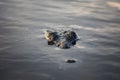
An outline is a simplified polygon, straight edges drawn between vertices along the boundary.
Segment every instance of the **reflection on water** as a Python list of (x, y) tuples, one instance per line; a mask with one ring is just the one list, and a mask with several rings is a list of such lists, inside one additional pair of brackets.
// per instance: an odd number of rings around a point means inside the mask
[(119, 3), (117, 2), (108, 2), (107, 4), (113, 7), (118, 8), (119, 11), (120, 9), (120, 1)]
[[(120, 45), (120, 35), (119, 37), (120, 31), (120, 16), (119, 12), (120, 8), (119, 4), (120, 4), (119, 0), (114, 0), (114, 2), (111, 0), (1, 0), (0, 3), (0, 73), (1, 75), (0, 80), (57, 80), (112, 80), (119, 80), (120, 68), (120, 49), (119, 51)], [(68, 30), (74, 30), (79, 35), (80, 39), (75, 46), (70, 49), (65, 50), (57, 48), (54, 46), (48, 46), (43, 36), (43, 32), (47, 29), (50, 29), (59, 31)], [(65, 63), (65, 59), (77, 59), (77, 62), (73, 64)]]

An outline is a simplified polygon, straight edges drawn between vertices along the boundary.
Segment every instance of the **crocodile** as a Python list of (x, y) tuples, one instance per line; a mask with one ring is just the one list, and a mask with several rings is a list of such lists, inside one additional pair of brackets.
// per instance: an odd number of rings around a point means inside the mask
[(58, 47), (62, 49), (66, 49), (70, 48), (70, 47), (75, 45), (77, 40), (78, 40), (78, 36), (77, 35), (74, 31), (69, 31), (71, 30), (60, 32), (60, 33), (48, 30), (46, 30), (44, 35), (46, 40), (47, 40), (49, 46), (50, 45), (56, 45), (54, 46)]

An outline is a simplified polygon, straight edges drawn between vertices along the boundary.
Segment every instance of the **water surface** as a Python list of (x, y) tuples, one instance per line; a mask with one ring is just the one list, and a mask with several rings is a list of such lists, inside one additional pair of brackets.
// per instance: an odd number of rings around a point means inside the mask
[[(1, 0), (0, 3), (0, 76), (0, 80), (119, 80), (120, 78), (120, 34), (120, 1), (118, 0), (61, 0)], [(70, 48), (66, 50), (57, 48), (54, 46), (48, 46), (43, 36), (43, 32), (47, 29), (60, 31), (67, 30), (73, 30), (79, 35), (80, 39), (77, 43), (77, 45)], [(70, 58), (77, 59), (77, 63), (70, 64), (65, 62), (66, 59), (72, 59)]]

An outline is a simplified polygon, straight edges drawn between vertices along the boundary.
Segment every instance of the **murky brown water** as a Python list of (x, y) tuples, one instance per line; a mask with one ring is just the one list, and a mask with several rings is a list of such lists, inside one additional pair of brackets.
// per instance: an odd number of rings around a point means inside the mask
[[(120, 34), (120, 5), (119, 7), (120, 1), (118, 0), (63, 0), (0, 0), (0, 80), (120, 80)], [(61, 31), (65, 30), (72, 29), (77, 32), (80, 38), (80, 41), (78, 41), (76, 46), (72, 47), (70, 49), (64, 50), (57, 48), (54, 46), (48, 46), (43, 36), (43, 31), (49, 29)], [(77, 63), (70, 64), (65, 62), (66, 59), (72, 59), (70, 58), (77, 59)]]

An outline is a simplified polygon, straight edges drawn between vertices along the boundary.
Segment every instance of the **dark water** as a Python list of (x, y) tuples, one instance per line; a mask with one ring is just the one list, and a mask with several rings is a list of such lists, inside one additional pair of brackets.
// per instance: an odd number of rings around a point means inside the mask
[[(0, 0), (0, 80), (120, 80), (120, 5), (120, 1), (118, 0), (104, 0)], [(76, 46), (75, 46), (70, 49), (64, 50), (57, 48), (54, 46), (48, 46), (43, 36), (43, 32), (47, 29), (58, 30), (60, 31), (68, 29), (73, 29), (77, 32), (80, 37), (80, 41), (78, 41)], [(65, 62), (66, 59), (70, 59), (73, 58), (77, 59), (77, 63), (70, 64)]]

